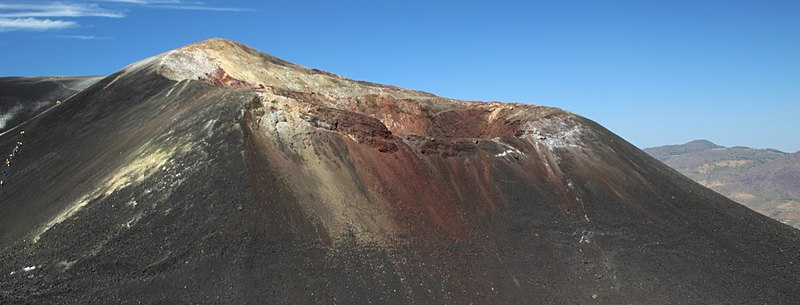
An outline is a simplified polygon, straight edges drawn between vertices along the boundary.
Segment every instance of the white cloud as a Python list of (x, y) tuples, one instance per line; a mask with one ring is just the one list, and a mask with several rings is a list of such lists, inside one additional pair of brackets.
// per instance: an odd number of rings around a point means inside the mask
[(35, 18), (0, 18), (0, 31), (32, 30), (45, 30), (69, 28), (77, 25), (77, 23), (73, 21), (56, 20)]
[(67, 3), (53, 2), (55, 3), (37, 4), (0, 4), (0, 17), (91, 17), (123, 18), (126, 15), (120, 11), (111, 10), (99, 7), (97, 4)]
[[(67, 1), (59, 2), (53, 1), (34, 3), (0, 3), (0, 32), (24, 30), (45, 30), (60, 29), (78, 26), (76, 19), (89, 17), (112, 18), (124, 18), (127, 11), (135, 7), (157, 9), (229, 12), (253, 12), (253, 9), (237, 7), (222, 7), (208, 6), (202, 2), (188, 2), (180, 0), (84, 0), (82, 1)], [(102, 39), (97, 37), (85, 35), (73, 35), (75, 39)], [(101, 6), (97, 3), (107, 3)], [(120, 9), (123, 7), (127, 8), (127, 10)]]

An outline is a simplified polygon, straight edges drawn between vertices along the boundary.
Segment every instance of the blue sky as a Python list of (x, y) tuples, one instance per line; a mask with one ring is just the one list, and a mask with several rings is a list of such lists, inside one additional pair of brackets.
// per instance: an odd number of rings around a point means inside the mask
[(674, 144), (704, 138), (725, 146), (739, 145), (796, 152), (800, 146), (800, 1), (644, 1), (305, 1), (301, 0), (229, 1), (138, 0), (76, 1), (0, 1), (0, 76), (109, 74), (134, 61), (210, 37), (233, 39), (289, 61), (350, 77), (431, 92), (442, 96), (461, 99), (511, 101), (560, 107), (593, 119), (640, 147)]

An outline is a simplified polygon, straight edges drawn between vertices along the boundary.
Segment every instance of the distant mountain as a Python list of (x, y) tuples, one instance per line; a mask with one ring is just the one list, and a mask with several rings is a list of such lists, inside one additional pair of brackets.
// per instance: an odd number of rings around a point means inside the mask
[(646, 149), (645, 151), (651, 155), (662, 161), (667, 158), (678, 155), (682, 155), (723, 147), (706, 140), (696, 140), (680, 145), (668, 145)]
[(648, 153), (692, 179), (754, 210), (800, 229), (800, 153), (787, 153), (773, 149), (756, 149), (745, 147), (723, 147), (706, 140), (697, 140), (681, 145), (669, 145), (644, 149)]

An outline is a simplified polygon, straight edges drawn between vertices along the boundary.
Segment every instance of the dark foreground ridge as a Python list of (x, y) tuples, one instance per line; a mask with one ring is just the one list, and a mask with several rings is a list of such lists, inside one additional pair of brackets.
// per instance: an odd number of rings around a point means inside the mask
[[(103, 79), (48, 112), (19, 126), (26, 131), (23, 152), (15, 158), (13, 175), (0, 192), (0, 304), (68, 304), (556, 304), (796, 304), (800, 299), (800, 232), (750, 210), (687, 179), (590, 120), (555, 108), (516, 104), (467, 102), (437, 97), (427, 93), (358, 81), (289, 63), (233, 42), (214, 38), (138, 62)], [(12, 149), (19, 134), (0, 135), (0, 151)]]

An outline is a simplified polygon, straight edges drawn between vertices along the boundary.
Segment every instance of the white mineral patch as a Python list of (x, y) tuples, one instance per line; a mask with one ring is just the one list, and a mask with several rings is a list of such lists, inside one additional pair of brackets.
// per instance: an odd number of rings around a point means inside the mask
[(218, 66), (208, 57), (206, 53), (198, 50), (189, 51), (183, 50), (176, 50), (168, 53), (161, 58), (159, 68), (161, 74), (169, 78), (177, 81), (186, 80), (195, 80), (203, 78), (217, 70)]
[[(590, 220), (585, 212), (586, 210), (585, 206), (584, 201), (579, 198), (580, 197), (575, 197), (576, 201), (581, 204), (581, 210), (584, 211), (584, 215), (583, 216), (585, 220), (585, 221), (589, 222)], [(569, 184), (570, 188), (572, 182), (570, 180)]]
[(522, 153), (517, 150), (506, 150), (500, 153), (496, 154), (495, 153), (495, 157), (503, 157), (516, 155), (520, 155)]
[(76, 260), (72, 260), (74, 261), (62, 261), (57, 264), (57, 265), (61, 270), (62, 272), (65, 271), (70, 268), (78, 261)]
[(497, 157), (518, 156), (524, 155), (524, 153), (510, 145), (503, 142), (498, 137), (491, 139), (491, 141), (505, 147), (506, 149), (505, 151), (498, 153), (493, 156)]
[(590, 238), (594, 235), (593, 232), (591, 232), (583, 231), (579, 243), (591, 243), (591, 242)]
[(28, 267), (24, 267), (22, 270), (22, 271), (27, 272), (31, 271), (37, 268), (35, 267), (37, 266), (30, 266)]
[(542, 143), (551, 150), (558, 149), (580, 147), (582, 142), (581, 138), (585, 133), (584, 128), (579, 124), (569, 124), (563, 119), (546, 118), (526, 123), (523, 129), (530, 131), (533, 140)]

